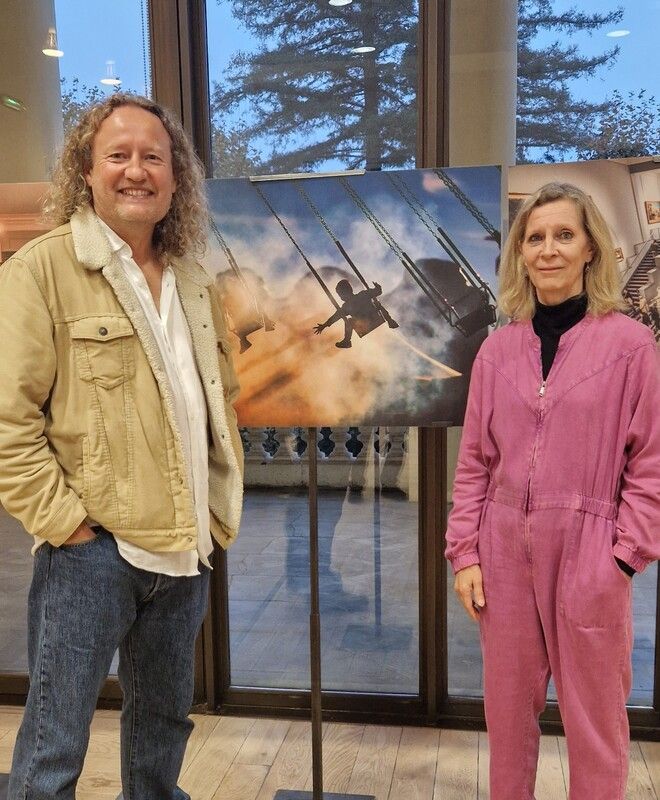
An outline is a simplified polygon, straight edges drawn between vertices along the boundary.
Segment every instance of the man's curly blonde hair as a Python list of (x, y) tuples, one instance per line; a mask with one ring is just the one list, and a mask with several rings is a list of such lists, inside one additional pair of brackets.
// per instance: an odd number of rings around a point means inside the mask
[(165, 109), (153, 101), (142, 96), (122, 92), (113, 94), (103, 101), (90, 107), (83, 115), (67, 137), (53, 176), (53, 183), (44, 203), (44, 213), (56, 224), (63, 224), (69, 221), (74, 212), (92, 203), (92, 194), (84, 176), (92, 169), (92, 149), (94, 139), (103, 121), (116, 109), (123, 106), (135, 106), (151, 113), (159, 118), (170, 138), (173, 173), (177, 185), (168, 214), (156, 225), (154, 232), (154, 244), (158, 253), (178, 256), (203, 252), (206, 240), (208, 213), (203, 183), (204, 169), (180, 123)]

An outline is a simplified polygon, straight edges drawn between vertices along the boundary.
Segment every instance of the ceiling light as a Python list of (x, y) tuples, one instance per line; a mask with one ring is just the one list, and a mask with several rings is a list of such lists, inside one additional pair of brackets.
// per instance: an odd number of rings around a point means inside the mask
[(351, 52), (355, 54), (363, 54), (375, 52), (376, 48), (373, 46), (366, 45), (362, 45), (351, 49)]
[(62, 57), (64, 54), (62, 50), (58, 49), (56, 31), (54, 27), (50, 27), (48, 30), (46, 45), (42, 50), (43, 54), (52, 57)]
[(354, 1), (352, 0), (328, 0), (330, 6), (340, 7), (345, 6), (350, 4)]
[(121, 79), (114, 74), (114, 68), (115, 62), (109, 59), (106, 63), (106, 76), (100, 79), (100, 83), (111, 86), (119, 86), (121, 83)]
[(606, 36), (613, 38), (619, 38), (624, 37), (630, 35), (631, 31), (624, 29), (616, 30), (607, 33)]
[(16, 98), (3, 94), (0, 97), (0, 104), (5, 107), (15, 111), (25, 111), (26, 107), (23, 102)]

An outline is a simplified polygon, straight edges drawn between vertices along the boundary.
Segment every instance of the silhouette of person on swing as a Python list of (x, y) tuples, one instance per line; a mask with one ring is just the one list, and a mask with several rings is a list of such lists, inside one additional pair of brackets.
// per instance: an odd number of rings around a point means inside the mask
[(382, 294), (382, 286), (374, 281), (374, 288), (367, 288), (355, 294), (352, 286), (348, 280), (342, 279), (336, 285), (336, 293), (343, 302), (341, 307), (324, 322), (316, 325), (313, 332), (318, 335), (325, 329), (341, 319), (344, 319), (345, 331), (343, 340), (335, 344), (337, 348), (348, 348), (352, 346), (351, 340), (354, 329), (361, 338), (384, 322), (391, 328), (399, 328), (398, 324), (376, 298)]

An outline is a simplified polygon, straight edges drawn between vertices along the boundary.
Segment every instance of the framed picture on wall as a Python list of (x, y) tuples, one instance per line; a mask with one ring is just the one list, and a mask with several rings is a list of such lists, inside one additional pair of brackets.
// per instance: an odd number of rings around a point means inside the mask
[(509, 193), (509, 206), (508, 210), (509, 214), (509, 228), (511, 227), (516, 216), (525, 199), (530, 196), (529, 193)]
[(614, 250), (617, 262), (620, 262), (624, 260), (624, 256), (622, 248), (618, 247)]
[(660, 223), (660, 200), (656, 201), (645, 201), (645, 206), (647, 221), (649, 224), (653, 224)]

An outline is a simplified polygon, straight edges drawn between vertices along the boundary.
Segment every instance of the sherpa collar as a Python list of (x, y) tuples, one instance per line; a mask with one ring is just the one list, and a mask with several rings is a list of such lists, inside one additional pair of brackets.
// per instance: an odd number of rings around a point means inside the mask
[[(70, 221), (74, 247), (78, 259), (88, 270), (101, 270), (110, 263), (114, 255), (113, 249), (99, 219), (90, 205), (86, 205), (74, 213)], [(199, 286), (210, 286), (214, 280), (192, 259), (184, 257), (169, 257), (169, 261), (175, 272), (189, 279)]]

